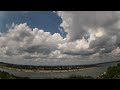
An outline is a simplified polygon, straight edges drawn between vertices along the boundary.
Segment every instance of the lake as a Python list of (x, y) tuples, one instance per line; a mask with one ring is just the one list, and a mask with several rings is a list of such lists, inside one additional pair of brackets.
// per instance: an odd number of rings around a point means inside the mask
[(97, 77), (97, 76), (102, 74), (106, 71), (109, 66), (118, 65), (116, 64), (120, 63), (120, 61), (118, 62), (114, 62), (101, 64), (96, 67), (92, 67), (78, 70), (72, 71), (58, 72), (29, 72), (19, 71), (13, 70), (2, 68), (0, 68), (1, 71), (3, 71), (7, 72), (11, 74), (13, 74), (17, 76), (28, 77), (32, 79), (47, 79), (62, 78), (67, 78), (72, 75), (76, 75), (77, 76), (81, 75), (84, 76), (88, 76)]

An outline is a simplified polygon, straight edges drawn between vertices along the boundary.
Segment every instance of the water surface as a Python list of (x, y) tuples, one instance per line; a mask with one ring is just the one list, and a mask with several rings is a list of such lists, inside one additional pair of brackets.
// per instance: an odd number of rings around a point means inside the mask
[(118, 65), (116, 64), (120, 63), (120, 60), (119, 62), (113, 62), (109, 63), (101, 64), (96, 67), (87, 68), (79, 70), (72, 71), (62, 72), (26, 72), (22, 71), (10, 70), (4, 68), (0, 68), (0, 70), (5, 71), (11, 74), (13, 74), (17, 76), (28, 77), (32, 79), (47, 79), (62, 78), (67, 78), (71, 76), (72, 75), (81, 76), (79, 75), (85, 76), (89, 76), (96, 77), (102, 74), (106, 71), (109, 66)]

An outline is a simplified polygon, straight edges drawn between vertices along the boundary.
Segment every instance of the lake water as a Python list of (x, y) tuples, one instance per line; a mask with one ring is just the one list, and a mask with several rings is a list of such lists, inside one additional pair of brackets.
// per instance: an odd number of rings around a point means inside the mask
[(77, 76), (81, 75), (84, 76), (88, 76), (97, 77), (97, 76), (102, 74), (106, 71), (109, 66), (117, 65), (119, 63), (120, 63), (120, 62), (113, 62), (111, 63), (107, 63), (98, 65), (97, 67), (93, 67), (85, 69), (78, 70), (74, 71), (60, 72), (27, 72), (21, 71), (11, 70), (0, 68), (1, 71), (5, 71), (11, 74), (13, 74), (17, 76), (28, 77), (32, 79), (47, 79), (62, 78), (66, 78), (72, 75), (76, 75)]

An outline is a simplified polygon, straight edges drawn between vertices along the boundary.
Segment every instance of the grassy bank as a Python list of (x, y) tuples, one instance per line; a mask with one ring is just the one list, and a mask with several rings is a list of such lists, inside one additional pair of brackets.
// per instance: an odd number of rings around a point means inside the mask
[(12, 74), (6, 73), (8, 72), (0, 71), (0, 79), (30, 79), (26, 77), (19, 77)]

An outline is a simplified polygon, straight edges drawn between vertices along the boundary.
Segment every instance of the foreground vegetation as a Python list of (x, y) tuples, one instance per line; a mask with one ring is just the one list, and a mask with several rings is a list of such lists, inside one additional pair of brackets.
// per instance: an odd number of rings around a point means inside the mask
[(112, 66), (108, 68), (106, 72), (102, 75), (101, 74), (100, 79), (120, 79), (120, 64), (117, 64), (117, 66)]
[(12, 74), (6, 73), (8, 72), (0, 71), (0, 79), (30, 79), (26, 77), (21, 77), (15, 76)]

